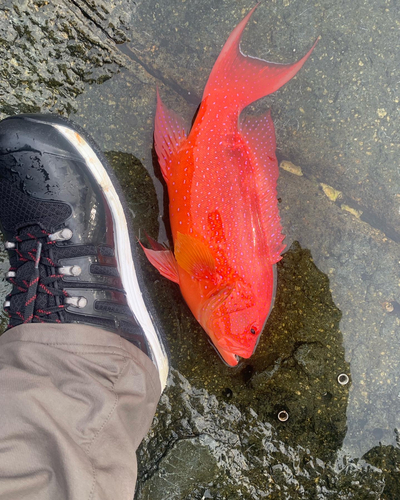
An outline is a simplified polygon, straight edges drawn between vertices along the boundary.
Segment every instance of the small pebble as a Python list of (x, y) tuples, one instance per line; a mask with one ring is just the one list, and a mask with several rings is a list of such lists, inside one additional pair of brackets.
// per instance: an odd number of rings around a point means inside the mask
[(288, 161), (285, 160), (280, 163), (280, 168), (281, 168), (295, 175), (299, 176), (303, 176), (302, 170), (300, 166), (294, 165), (292, 162)]
[(332, 201), (336, 201), (338, 198), (342, 198), (342, 192), (337, 190), (327, 184), (321, 183), (320, 184), (326, 196)]
[(359, 219), (363, 212), (361, 210), (357, 210), (345, 204), (342, 204), (341, 206), (342, 210), (344, 210), (350, 213), (356, 217)]

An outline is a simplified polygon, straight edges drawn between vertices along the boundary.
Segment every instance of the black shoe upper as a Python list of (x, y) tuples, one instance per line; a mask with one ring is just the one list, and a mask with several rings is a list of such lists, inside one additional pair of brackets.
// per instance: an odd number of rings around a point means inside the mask
[(53, 126), (57, 119), (50, 116), (32, 115), (23, 115), (0, 121), (0, 224), (5, 237), (11, 265), (7, 278), (13, 285), (12, 291), (6, 299), (5, 308), (9, 315), (9, 328), (25, 323), (34, 322), (83, 323), (113, 331), (128, 339), (149, 355), (146, 339), (127, 302), (115, 257), (114, 222), (105, 197), (87, 166), (85, 159)]

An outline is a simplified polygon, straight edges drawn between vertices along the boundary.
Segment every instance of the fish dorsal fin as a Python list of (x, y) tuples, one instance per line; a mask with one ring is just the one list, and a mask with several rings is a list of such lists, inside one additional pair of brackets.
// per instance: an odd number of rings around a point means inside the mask
[(155, 120), (155, 127), (154, 136), (155, 148), (158, 158), (164, 179), (167, 183), (171, 175), (173, 159), (177, 152), (180, 145), (187, 135), (183, 120), (175, 113), (167, 108), (162, 102), (157, 89), (157, 106)]
[(160, 273), (163, 276), (170, 280), (179, 284), (179, 278), (177, 264), (172, 251), (164, 247), (153, 240), (149, 237), (149, 241), (153, 249), (149, 249), (145, 247), (139, 242), (142, 247), (144, 251), (146, 256), (150, 262)]
[(215, 277), (215, 261), (208, 247), (200, 240), (189, 235), (180, 233), (178, 231), (175, 243), (175, 249), (174, 251), (176, 260), (179, 266), (192, 276), (199, 280), (213, 280)]
[(253, 156), (254, 176), (261, 213), (260, 218), (262, 228), (269, 250), (269, 260), (272, 265), (281, 260), (281, 254), (285, 247), (282, 242), (284, 238), (281, 225), (278, 207), (276, 186), (279, 173), (278, 164), (275, 153), (276, 144), (274, 127), (271, 116), (269, 111), (265, 115), (246, 117), (239, 125), (240, 131), (244, 139), (247, 143), (250, 151)]

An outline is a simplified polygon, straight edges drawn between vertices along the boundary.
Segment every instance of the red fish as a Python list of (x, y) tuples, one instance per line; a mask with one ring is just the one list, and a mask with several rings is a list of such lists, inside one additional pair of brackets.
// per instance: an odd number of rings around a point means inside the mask
[(225, 362), (232, 366), (238, 365), (239, 357), (248, 358), (253, 354), (264, 325), (273, 305), (275, 290), (275, 265), (280, 259), (284, 247), (276, 194), (278, 166), (275, 154), (276, 143), (273, 123), (269, 112), (264, 116), (240, 118), (240, 114), (245, 107), (256, 100), (274, 92), (287, 82), (300, 70), (315, 46), (297, 63), (286, 65), (273, 63), (243, 55), (239, 46), (242, 33), (256, 5), (231, 33), (212, 70), (205, 88), (198, 114), (189, 134), (181, 118), (165, 107), (158, 96), (154, 135), (155, 146), (163, 176), (168, 188), (170, 221), (174, 245), (174, 253), (150, 239), (152, 249), (144, 249), (149, 260), (163, 276), (179, 284), (183, 296), (194, 315), (207, 333)]

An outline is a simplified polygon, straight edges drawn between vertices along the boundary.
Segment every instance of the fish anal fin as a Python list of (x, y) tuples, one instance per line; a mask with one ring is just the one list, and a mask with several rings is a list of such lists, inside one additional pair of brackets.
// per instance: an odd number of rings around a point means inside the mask
[[(179, 284), (179, 276), (178, 271), (177, 264), (172, 251), (163, 247), (157, 243), (162, 249), (154, 250), (156, 249), (149, 249), (145, 247), (140, 243), (144, 251), (146, 256), (152, 265), (159, 271), (161, 275), (170, 280), (174, 282)], [(151, 240), (152, 247), (154, 240)]]
[(180, 145), (187, 137), (185, 125), (181, 117), (171, 110), (169, 110), (162, 102), (157, 89), (157, 106), (155, 120), (154, 141), (155, 147), (164, 180), (168, 183), (170, 177), (172, 172), (173, 159), (176, 155)]
[(281, 259), (281, 254), (285, 247), (283, 243), (284, 236), (282, 232), (278, 207), (276, 186), (279, 173), (278, 164), (275, 153), (276, 143), (274, 127), (269, 110), (266, 114), (259, 116), (249, 116), (242, 120), (239, 127), (243, 138), (247, 144), (252, 158), (252, 165), (254, 169), (254, 177), (260, 209), (260, 219), (262, 228), (269, 250), (269, 258), (270, 264), (274, 264)]
[(203, 242), (196, 238), (189, 235), (180, 233), (178, 231), (175, 243), (175, 247), (174, 251), (176, 260), (179, 266), (192, 276), (199, 280), (206, 280), (215, 281), (216, 274), (215, 269), (215, 260), (208, 247)]

